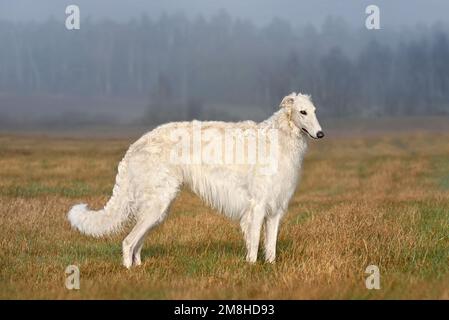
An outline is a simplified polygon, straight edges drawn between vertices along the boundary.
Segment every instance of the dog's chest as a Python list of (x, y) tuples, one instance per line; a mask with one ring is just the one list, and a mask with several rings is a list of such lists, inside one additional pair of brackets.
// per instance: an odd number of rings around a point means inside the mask
[(304, 154), (306, 150), (307, 145), (302, 145), (300, 146), (295, 146), (290, 154), (290, 157), (284, 157), (279, 159), (279, 166), (276, 174), (272, 176), (270, 194), (271, 200), (270, 202), (274, 209), (278, 208), (286, 209), (290, 200), (294, 193), (300, 180), (300, 176), (303, 159)]

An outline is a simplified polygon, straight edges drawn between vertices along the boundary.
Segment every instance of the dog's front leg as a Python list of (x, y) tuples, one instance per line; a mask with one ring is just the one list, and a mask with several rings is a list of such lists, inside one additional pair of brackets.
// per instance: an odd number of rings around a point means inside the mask
[(281, 214), (277, 214), (273, 216), (267, 216), (265, 222), (265, 260), (270, 263), (274, 263), (276, 256), (276, 245)]
[(265, 210), (264, 206), (256, 205), (251, 213), (251, 216), (249, 226), (248, 234), (246, 239), (247, 243), (248, 253), (247, 251), (246, 261), (251, 263), (255, 263), (257, 259), (258, 250), (261, 230), (263, 222), (265, 215)]

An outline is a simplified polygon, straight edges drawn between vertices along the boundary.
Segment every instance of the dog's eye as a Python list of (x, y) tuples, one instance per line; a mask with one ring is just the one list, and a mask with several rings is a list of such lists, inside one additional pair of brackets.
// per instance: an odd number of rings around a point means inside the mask
[(304, 115), (307, 115), (307, 112), (303, 110), (301, 110), (300, 113)]

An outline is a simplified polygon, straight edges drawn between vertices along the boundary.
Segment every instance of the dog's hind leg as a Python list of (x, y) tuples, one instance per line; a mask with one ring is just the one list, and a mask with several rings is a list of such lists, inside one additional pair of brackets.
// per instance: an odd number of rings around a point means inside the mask
[(133, 265), (139, 266), (140, 264), (141, 266), (141, 251), (143, 247), (144, 242), (146, 235), (146, 233), (138, 242), (134, 251), (133, 260)]
[(145, 239), (145, 238), (148, 234), (152, 228), (153, 228), (164, 220), (168, 212), (168, 210), (169, 204), (167, 208), (162, 214), (160, 220), (154, 223), (153, 224), (149, 218), (150, 221), (147, 221), (152, 225), (150, 226), (149, 226), (146, 232), (141, 235), (136, 244), (134, 248), (132, 261), (133, 265), (137, 266), (141, 265), (141, 251), (143, 247)]
[(132, 230), (124, 240), (122, 244), (123, 256), (123, 264), (126, 268), (130, 268), (133, 264), (135, 248), (137, 244), (139, 239), (145, 235), (156, 223), (153, 221), (146, 219), (140, 219), (137, 223)]
[(133, 265), (140, 265), (141, 261), (140, 254), (145, 238), (149, 231), (163, 221), (167, 215), (169, 206), (171, 201), (150, 206), (141, 212), (144, 213), (140, 216), (138, 222), (123, 242), (123, 263), (125, 267), (129, 268)]
[(153, 196), (146, 197), (142, 204), (138, 210), (138, 220), (135, 226), (123, 242), (123, 263), (125, 267), (130, 268), (133, 264), (138, 266), (141, 262), (140, 254), (144, 241), (145, 237), (152, 228), (163, 222), (167, 215), (171, 201), (175, 198), (178, 191), (178, 186), (173, 186), (160, 189), (158, 189), (158, 194), (161, 197)]

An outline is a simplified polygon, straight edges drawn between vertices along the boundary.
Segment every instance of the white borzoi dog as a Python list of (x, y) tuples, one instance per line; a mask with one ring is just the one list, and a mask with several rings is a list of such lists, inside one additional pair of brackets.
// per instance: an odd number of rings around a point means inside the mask
[[(296, 188), (303, 159), (307, 146), (307, 136), (316, 139), (324, 136), (315, 114), (315, 108), (309, 96), (293, 93), (283, 98), (279, 110), (268, 119), (260, 123), (248, 121), (234, 123), (226, 122), (176, 122), (162, 125), (143, 136), (131, 146), (120, 163), (112, 196), (104, 208), (96, 212), (90, 211), (85, 204), (75, 205), (67, 215), (72, 226), (85, 234), (99, 237), (118, 230), (130, 218), (134, 218), (137, 223), (123, 242), (123, 263), (127, 268), (141, 264), (141, 251), (145, 237), (150, 230), (165, 219), (170, 205), (183, 185), (189, 186), (193, 192), (214, 208), (227, 216), (240, 222), (247, 249), (246, 261), (256, 263), (261, 230), (265, 224), (265, 259), (269, 262), (275, 262), (277, 236), (280, 221), (287, 210), (288, 204)], [(265, 138), (269, 140), (267, 144), (273, 150), (264, 162), (261, 156)], [(204, 161), (206, 152), (213, 161)], [(233, 154), (235, 149), (244, 150), (241, 154)], [(249, 148), (239, 148), (246, 142)], [(184, 151), (184, 156), (179, 156), (179, 151)]]

